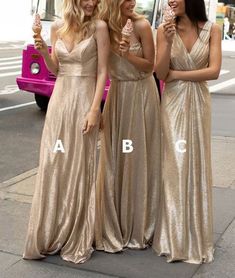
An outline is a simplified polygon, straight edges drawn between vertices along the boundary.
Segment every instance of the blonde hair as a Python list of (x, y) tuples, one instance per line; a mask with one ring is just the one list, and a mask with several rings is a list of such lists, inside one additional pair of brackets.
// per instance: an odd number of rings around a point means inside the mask
[[(121, 38), (121, 32), (123, 27), (122, 24), (121, 5), (126, 1), (124, 0), (105, 0), (102, 5), (99, 16), (99, 18), (107, 22), (109, 28), (111, 45), (115, 48), (115, 46), (119, 45), (119, 42)], [(137, 21), (136, 20), (145, 18), (144, 16), (137, 14), (139, 13), (134, 12), (130, 19), (133, 21)]]
[(80, 4), (82, 0), (63, 0), (63, 5), (62, 12), (63, 18), (63, 24), (61, 28), (57, 31), (58, 36), (61, 37), (68, 35), (75, 34), (74, 39), (74, 41), (80, 42), (81, 41), (89, 36), (93, 33), (95, 32), (95, 19), (98, 18), (99, 8), (99, 4), (100, 0), (97, 0), (97, 5), (94, 10), (93, 14), (90, 18), (90, 20), (86, 20), (85, 18), (85, 14)]

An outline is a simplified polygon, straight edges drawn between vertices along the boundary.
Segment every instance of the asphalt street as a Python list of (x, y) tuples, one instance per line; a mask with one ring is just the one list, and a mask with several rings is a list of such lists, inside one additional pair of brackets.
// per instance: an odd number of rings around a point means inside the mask
[[(40, 144), (40, 139), (45, 116), (45, 114), (38, 108), (34, 102), (34, 95), (30, 93), (19, 91), (16, 82), (16, 76), (21, 75), (22, 54), (23, 42), (8, 43), (0, 43), (0, 146), (0, 182), (22, 173), (37, 166), (38, 162), (38, 156)], [(27, 105), (22, 107), (17, 107), (20, 105)]]
[[(45, 113), (41, 111), (34, 102), (34, 95), (27, 92), (19, 91), (16, 82), (16, 76), (21, 74), (21, 60), (23, 45), (21, 40), (16, 42), (0, 42), (0, 147), (0, 182), (2, 182), (31, 169), (37, 167), (41, 133), (45, 117)], [(218, 80), (209, 82), (210, 89), (215, 92), (212, 95), (212, 136), (228, 136), (235, 137), (235, 77), (235, 70), (234, 66), (235, 56), (235, 52), (224, 52), (223, 57), (223, 64), (220, 78)]]

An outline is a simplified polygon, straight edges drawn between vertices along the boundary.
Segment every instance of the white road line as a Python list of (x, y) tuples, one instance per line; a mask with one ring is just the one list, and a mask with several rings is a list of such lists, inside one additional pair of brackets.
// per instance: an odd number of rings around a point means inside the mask
[(22, 45), (11, 45), (13, 46), (4, 47), (0, 47), (0, 50), (13, 50), (18, 49), (22, 49), (25, 47)]
[(10, 41), (0, 41), (0, 44), (10, 44), (15, 43), (13, 44), (18, 43), (22, 43), (22, 40), (12, 40)]
[(22, 63), (22, 59), (19, 60), (18, 60), (7, 62), (0, 62), (0, 66), (10, 65), (17, 64), (21, 64)]
[(16, 76), (20, 74), (21, 72), (22, 71), (18, 71), (14, 72), (2, 73), (0, 75), (0, 79), (2, 77), (12, 76)]
[(230, 72), (229, 70), (223, 70), (223, 68), (220, 72), (220, 76), (226, 74)]
[(14, 84), (15, 85), (7, 85), (3, 88), (5, 89), (0, 90), (0, 96), (3, 95), (7, 95), (17, 93), (19, 92), (19, 90), (18, 86)]
[(210, 92), (216, 92), (231, 86), (234, 85), (235, 85), (235, 78), (228, 80), (217, 84), (209, 87)]
[(8, 107), (2, 108), (1, 107), (0, 112), (10, 110), (19, 108), (35, 104), (37, 102), (28, 102), (30, 103), (26, 103), (18, 105)]
[(0, 66), (0, 71), (5, 70), (14, 69), (18, 69), (22, 67), (21, 65), (15, 65), (15, 66), (1, 67)]
[(15, 57), (1, 58), (0, 57), (0, 61), (6, 61), (18, 59), (22, 59), (22, 56), (15, 56)]

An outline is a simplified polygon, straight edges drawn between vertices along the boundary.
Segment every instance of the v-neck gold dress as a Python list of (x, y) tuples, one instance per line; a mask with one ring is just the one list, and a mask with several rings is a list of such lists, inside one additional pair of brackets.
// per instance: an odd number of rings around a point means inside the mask
[[(59, 61), (59, 71), (52, 96), (49, 103), (42, 137), (40, 153), (40, 162), (37, 177), (24, 253), (23, 258), (28, 259), (38, 259), (43, 258), (48, 254), (54, 254), (58, 252), (64, 260), (80, 263), (86, 261), (90, 256), (93, 250), (92, 246), (94, 238), (95, 194), (96, 162), (96, 151), (98, 131), (98, 127), (86, 135), (81, 134), (85, 118), (92, 104), (95, 92), (97, 71), (97, 47), (94, 35), (78, 43), (70, 53), (67, 49), (62, 40), (58, 39), (55, 46), (55, 50)], [(57, 140), (61, 140), (65, 152), (53, 152)]]
[[(163, 95), (161, 112), (162, 116), (163, 144), (162, 142), (163, 164), (163, 187), (161, 197), (161, 207), (159, 220), (156, 228), (153, 247), (159, 255), (166, 255), (168, 262), (179, 260), (191, 263), (211, 262), (213, 259), (213, 250), (212, 194), (211, 151), (211, 101), (208, 87), (206, 82), (194, 82), (177, 80), (166, 84)], [(187, 71), (202, 69), (208, 67), (210, 47), (209, 49), (210, 32), (212, 23), (208, 21), (204, 26), (190, 53), (186, 49), (179, 35), (177, 33), (173, 42), (171, 54), (171, 70)]]
[[(145, 73), (140, 71), (124, 58), (112, 51), (109, 63), (110, 67), (111, 82), (111, 86), (105, 106), (103, 114), (104, 124), (104, 129), (101, 135), (101, 144), (100, 157), (97, 177), (96, 228), (96, 248), (110, 252), (116, 252), (128, 248), (140, 249), (148, 247), (152, 242), (158, 209), (161, 174), (160, 161), (160, 109), (159, 96), (155, 82), (152, 73)], [(138, 42), (131, 45), (131, 51), (135, 56), (143, 57), (142, 45)], [(130, 153), (123, 153), (123, 140), (132, 140), (134, 150)]]

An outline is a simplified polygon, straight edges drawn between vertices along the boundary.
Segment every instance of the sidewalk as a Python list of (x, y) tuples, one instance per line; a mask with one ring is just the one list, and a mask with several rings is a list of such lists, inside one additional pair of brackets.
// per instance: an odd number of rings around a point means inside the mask
[(213, 190), (214, 198), (214, 240), (216, 244), (215, 260), (212, 264), (199, 265), (195, 265), (183, 263), (174, 263), (168, 264), (164, 257), (159, 257), (150, 249), (140, 251), (126, 250), (125, 252), (117, 254), (109, 254), (102, 252), (94, 252), (92, 258), (86, 263), (81, 265), (77, 265), (63, 261), (59, 256), (50, 256), (42, 261), (26, 261), (21, 258), (28, 221), (30, 206), (34, 189), (35, 176), (37, 169), (34, 169), (1, 184), (0, 187), (0, 278), (49, 278), (53, 277), (62, 278), (72, 277), (85, 278), (125, 277), (132, 278), (235, 278), (235, 165), (235, 138), (227, 137), (214, 137), (212, 141), (214, 184)]

